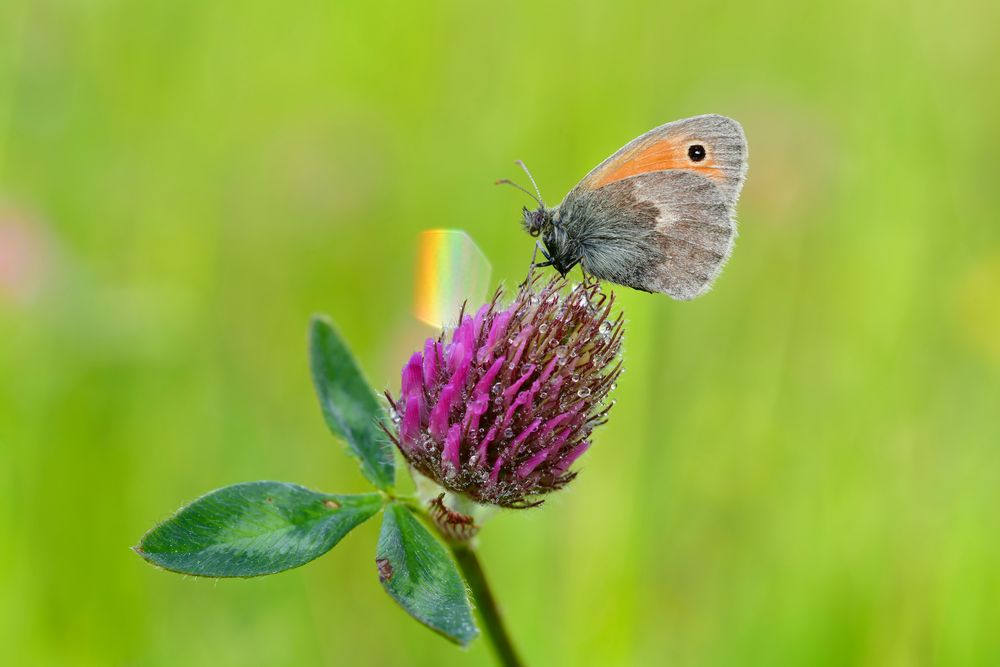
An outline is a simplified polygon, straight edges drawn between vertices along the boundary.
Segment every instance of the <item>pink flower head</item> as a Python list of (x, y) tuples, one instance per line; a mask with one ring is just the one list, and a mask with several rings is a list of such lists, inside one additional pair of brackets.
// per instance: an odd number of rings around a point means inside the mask
[(563, 487), (577, 475), (569, 468), (588, 449), (593, 428), (605, 422), (612, 403), (606, 400), (621, 370), (620, 351), (623, 333), (621, 313), (611, 320), (614, 294), (605, 295), (597, 282), (589, 282), (567, 291), (564, 279), (556, 277), (539, 289), (536, 277), (520, 287), (509, 306), (501, 306), (502, 289), (473, 315), (460, 315), (457, 326), (428, 341), (403, 367), (400, 395), (395, 400), (389, 394), (396, 429), (389, 433), (406, 459), (415, 469), (441, 486), (480, 503), (519, 508), (541, 505), (540, 496)]

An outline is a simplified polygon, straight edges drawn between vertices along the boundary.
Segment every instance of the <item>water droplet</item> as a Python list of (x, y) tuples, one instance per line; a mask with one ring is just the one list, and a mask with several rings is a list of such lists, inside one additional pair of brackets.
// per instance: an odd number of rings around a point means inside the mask
[(478, 429), (478, 434), (481, 438), (485, 433), (485, 428), (481, 427), (479, 428)]
[(516, 369), (516, 365), (513, 363), (511, 363), (507, 365), (508, 370), (513, 371)]
[(547, 323), (543, 323), (538, 326), (538, 331), (542, 333), (545, 333), (548, 329), (548, 325)]
[(603, 321), (599, 328), (599, 333), (603, 336), (609, 336), (611, 331), (612, 327), (611, 323), (607, 321)]
[(575, 383), (579, 381), (580, 378), (578, 374), (573, 374), (571, 377), (571, 381)]
[(539, 397), (543, 400), (547, 398), (548, 397), (548, 393), (543, 391), (544, 392), (540, 392)]
[(503, 400), (501, 396), (497, 396), (493, 401), (495, 406), (499, 407), (503, 404)]
[(586, 398), (586, 397), (590, 396), (591, 392), (590, 388), (584, 386), (577, 391), (577, 395), (582, 398)]
[(560, 345), (562, 346), (557, 347), (555, 351), (556, 356), (564, 360), (568, 353), (568, 348), (564, 345)]
[(610, 390), (614, 391), (617, 387), (617, 385), (616, 383), (612, 383), (610, 386)]
[(502, 388), (500, 383), (498, 382), (493, 384), (491, 388), (491, 392), (494, 394), (499, 394)]
[(504, 437), (508, 439), (513, 437), (514, 433), (512, 429), (511, 428), (507, 428), (504, 432)]

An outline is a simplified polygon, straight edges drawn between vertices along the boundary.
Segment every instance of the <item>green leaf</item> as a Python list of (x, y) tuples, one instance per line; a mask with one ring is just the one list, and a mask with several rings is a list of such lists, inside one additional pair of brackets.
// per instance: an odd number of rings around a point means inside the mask
[(310, 328), (310, 356), (313, 379), (326, 423), (332, 432), (346, 441), (353, 454), (360, 460), (363, 473), (373, 484), (384, 490), (390, 489), (394, 482), (394, 461), (392, 444), (377, 424), (384, 419), (384, 412), (369, 385), (363, 377), (351, 353), (331, 323), (321, 316), (313, 316)]
[(378, 512), (382, 505), (381, 494), (337, 495), (318, 493), (297, 485), (281, 482), (259, 481), (238, 484), (215, 490), (199, 498), (147, 533), (133, 550), (147, 561), (168, 570), (192, 575), (212, 577), (250, 577), (275, 573), (302, 565), (327, 552), (352, 529)]
[(376, 562), (381, 583), (385, 589), (411, 616), (447, 638), (463, 646), (468, 645), (478, 634), (465, 584), (444, 546), (425, 528), (406, 506), (391, 502), (386, 508), (377, 549)]

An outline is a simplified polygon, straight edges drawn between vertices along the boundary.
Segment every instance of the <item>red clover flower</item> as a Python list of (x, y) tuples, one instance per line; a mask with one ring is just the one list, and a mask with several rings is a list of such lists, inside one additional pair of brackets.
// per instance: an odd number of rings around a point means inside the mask
[(454, 328), (426, 341), (422, 352), (415, 353), (403, 368), (400, 395), (395, 399), (388, 394), (394, 425), (386, 430), (412, 467), (447, 490), (481, 503), (521, 509), (542, 504), (541, 496), (563, 487), (577, 475), (569, 468), (589, 448), (592, 429), (605, 422), (613, 401), (606, 400), (623, 368), (620, 356), (624, 323), (620, 312), (612, 319), (613, 293), (606, 295), (597, 281), (587, 281), (567, 291), (565, 279), (556, 277), (539, 288), (537, 276), (530, 276), (507, 306), (502, 306), (503, 288), (473, 315), (461, 313)]

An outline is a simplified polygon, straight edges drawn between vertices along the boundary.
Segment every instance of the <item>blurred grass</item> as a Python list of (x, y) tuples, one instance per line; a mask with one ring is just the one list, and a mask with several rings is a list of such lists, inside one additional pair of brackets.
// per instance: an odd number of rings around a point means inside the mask
[(427, 227), (465, 227), (490, 257), (498, 279), (519, 280), (532, 247), (518, 227), (519, 195), (490, 185), (526, 159), (548, 200), (556, 200), (594, 164), (631, 137), (661, 122), (708, 111), (729, 114), (745, 123), (752, 158), (735, 257), (711, 295), (688, 305), (634, 292), (621, 295), (631, 323), (618, 405), (573, 486), (539, 511), (501, 515), (483, 535), (484, 559), (530, 664), (632, 665), (964, 665), (1000, 663), (1000, 541), (996, 510), (1000, 485), (1000, 230), (997, 226), (1000, 94), (992, 82), (999, 57), (996, 3), (745, 3), (485, 4), (438, 2), (391, 7), (366, 3), (6, 0), (0, 8), (0, 224), (28, 239), (21, 274), (0, 287), (0, 639), (10, 664), (68, 665), (491, 664), (484, 644), (463, 654), (406, 618), (380, 590), (372, 563), (377, 524), (365, 525), (321, 561), (287, 574), (255, 581), (191, 581), (150, 569), (127, 550), (147, 527), (202, 491), (236, 481), (280, 478), (328, 491), (360, 491), (365, 482), (326, 432), (309, 386), (304, 337), (309, 313), (329, 311), (352, 342), (376, 386), (394, 387), (405, 354), (427, 333), (409, 317), (416, 234)]

